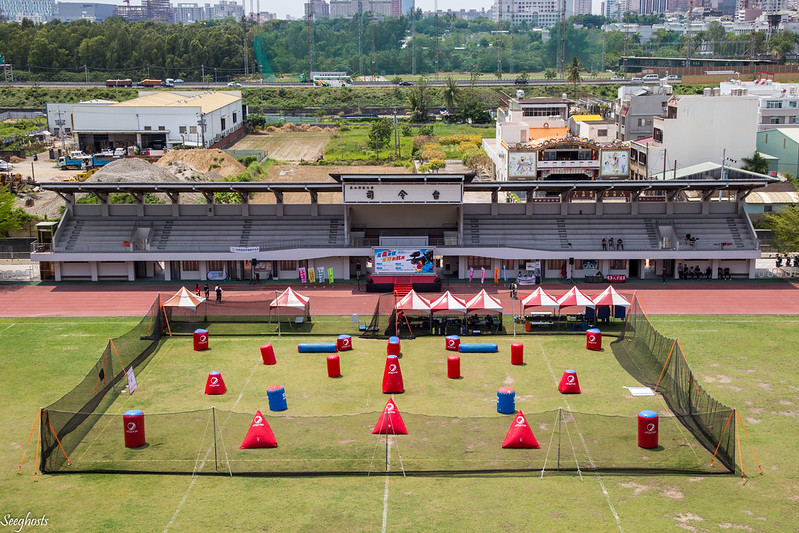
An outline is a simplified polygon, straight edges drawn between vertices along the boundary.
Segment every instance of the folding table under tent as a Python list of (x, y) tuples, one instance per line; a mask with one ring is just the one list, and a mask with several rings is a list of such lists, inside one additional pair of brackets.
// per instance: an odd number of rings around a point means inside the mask
[(486, 312), (490, 313), (494, 312), (499, 314), (499, 319), (494, 332), (498, 331), (502, 324), (503, 307), (498, 299), (488, 294), (484, 288), (474, 297), (467, 301), (466, 305), (467, 309), (467, 314), (470, 313)]
[[(167, 325), (167, 329), (171, 332), (171, 327), (169, 324), (170, 318), (174, 321), (184, 317), (192, 319), (192, 322), (196, 320), (196, 311), (199, 306), (206, 302), (206, 298), (195, 295), (182, 286), (181, 289), (166, 301), (161, 304), (163, 310), (163, 314)], [(207, 321), (207, 307), (203, 307), (206, 311), (203, 321)], [(189, 314), (189, 309), (193, 312)]]
[[(402, 324), (406, 325), (411, 333), (413, 332), (410, 323), (407, 318), (407, 315), (417, 315), (430, 316), (431, 312), (430, 301), (420, 295), (413, 290), (411, 290), (395, 304), (394, 308), (396, 314), (396, 318), (394, 322), (394, 328), (395, 334), (398, 334)], [(391, 323), (388, 328), (391, 329)]]
[(290, 286), (283, 291), (269, 304), (269, 323), (274, 317), (278, 321), (284, 317), (288, 317), (294, 323), (311, 322), (310, 307), (310, 299), (293, 290)]
[[(432, 314), (435, 315), (455, 316), (459, 319), (465, 320), (467, 313), (467, 307), (465, 301), (451, 294), (450, 291), (446, 291), (443, 295), (430, 304)], [(445, 318), (442, 324), (442, 329), (441, 333), (446, 335), (447, 322)], [(430, 325), (434, 327), (435, 324)]]
[[(632, 304), (616, 291), (610, 284), (605, 290), (593, 299), (595, 306), (597, 319), (610, 318), (612, 309), (612, 317), (621, 319), (625, 318), (626, 311)], [(590, 314), (587, 309), (586, 317)]]
[(547, 307), (552, 308), (553, 311), (560, 308), (560, 305), (555, 298), (550, 295), (539, 286), (536, 290), (521, 300), (523, 310), (533, 307)]
[(576, 287), (572, 287), (567, 293), (560, 297), (557, 301), (559, 305), (559, 310), (568, 307), (583, 307), (586, 309), (594, 309), (595, 305), (592, 299), (586, 295)]

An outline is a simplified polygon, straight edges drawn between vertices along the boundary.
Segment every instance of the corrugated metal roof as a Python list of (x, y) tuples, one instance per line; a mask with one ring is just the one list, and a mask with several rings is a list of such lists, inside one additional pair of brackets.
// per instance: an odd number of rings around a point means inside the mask
[(746, 202), (752, 204), (792, 204), (799, 203), (799, 193), (795, 192), (751, 192), (746, 198)]
[(194, 92), (157, 91), (141, 97), (112, 105), (116, 107), (201, 107), (203, 113), (208, 113), (241, 100), (241, 92), (214, 91)]
[(585, 122), (592, 121), (599, 121), (603, 120), (601, 116), (596, 114), (579, 114), (577, 115), (572, 115), (572, 118), (576, 121), (581, 121)]

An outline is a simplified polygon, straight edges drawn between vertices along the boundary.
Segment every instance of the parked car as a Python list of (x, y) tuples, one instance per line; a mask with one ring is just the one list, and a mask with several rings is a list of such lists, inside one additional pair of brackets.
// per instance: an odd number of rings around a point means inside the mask
[(13, 164), (9, 163), (4, 160), (0, 159), (0, 171), (11, 171), (13, 168)]
[(237, 88), (242, 87), (242, 84), (238, 82), (230, 82), (226, 85), (229, 87), (235, 87)]
[(631, 84), (640, 83), (638, 84), (643, 83), (643, 79), (640, 77), (633, 77), (629, 80)]
[(681, 78), (677, 75), (675, 75), (671, 74), (664, 77), (662, 80), (669, 83), (679, 83), (681, 82)]
[(514, 83), (517, 85), (526, 85), (528, 82), (528, 80), (523, 78), (517, 78)]
[(656, 83), (660, 81), (659, 75), (655, 74), (647, 74), (642, 77), (642, 81), (646, 83)]
[(400, 86), (406, 86), (408, 87), (413, 86), (413, 82), (409, 81), (401, 81), (397, 84)]
[(626, 79), (622, 76), (614, 75), (609, 79), (614, 80), (623, 80)]
[(175, 84), (179, 84), (184, 83), (184, 80), (182, 79), (174, 79), (173, 82)]

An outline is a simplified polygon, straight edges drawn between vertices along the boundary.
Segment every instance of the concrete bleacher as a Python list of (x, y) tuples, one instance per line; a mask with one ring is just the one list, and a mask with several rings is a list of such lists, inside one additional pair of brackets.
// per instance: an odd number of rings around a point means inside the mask
[(147, 217), (115, 216), (111, 217), (79, 216), (67, 219), (62, 224), (56, 244), (56, 250), (74, 252), (120, 251), (126, 248), (124, 243), (133, 241), (132, 236), (136, 228), (150, 228), (149, 251), (227, 251), (232, 246), (259, 246), (263, 249), (290, 248), (300, 246), (344, 246), (343, 219), (329, 216), (315, 217), (294, 216), (276, 217), (200, 217), (196, 216), (176, 217)]
[[(606, 215), (601, 217), (496, 215), (481, 214), (464, 218), (463, 244), (467, 246), (502, 246), (548, 250), (602, 250), (601, 239), (623, 239), (624, 250), (662, 250), (663, 238), (660, 229), (670, 227), (673, 238), (668, 246), (672, 248), (709, 250), (722, 248), (721, 243), (726, 243), (723, 248), (757, 249), (757, 241), (744, 217), (736, 215), (679, 215), (657, 216)], [(693, 248), (682, 239), (688, 233), (698, 239)]]

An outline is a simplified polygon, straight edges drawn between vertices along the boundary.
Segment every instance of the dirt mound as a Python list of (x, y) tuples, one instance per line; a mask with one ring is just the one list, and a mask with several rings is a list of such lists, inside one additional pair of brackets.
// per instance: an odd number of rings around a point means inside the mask
[(182, 181), (211, 181), (218, 178), (212, 173), (214, 172), (206, 173), (201, 172), (191, 165), (183, 161), (171, 161), (164, 167)]
[(166, 169), (142, 159), (134, 158), (123, 158), (109, 163), (85, 181), (90, 182), (169, 182), (180, 181), (177, 177)]
[(194, 150), (174, 150), (169, 152), (159, 159), (158, 165), (165, 167), (171, 162), (176, 161), (181, 161), (186, 163), (203, 173), (213, 171), (220, 174), (224, 177), (237, 175), (247, 171), (245, 167), (235, 159), (222, 150), (216, 149), (198, 149)]
[(24, 160), (26, 159), (13, 155), (12, 156), (8, 158), (8, 162), (15, 164), (26, 161)]

